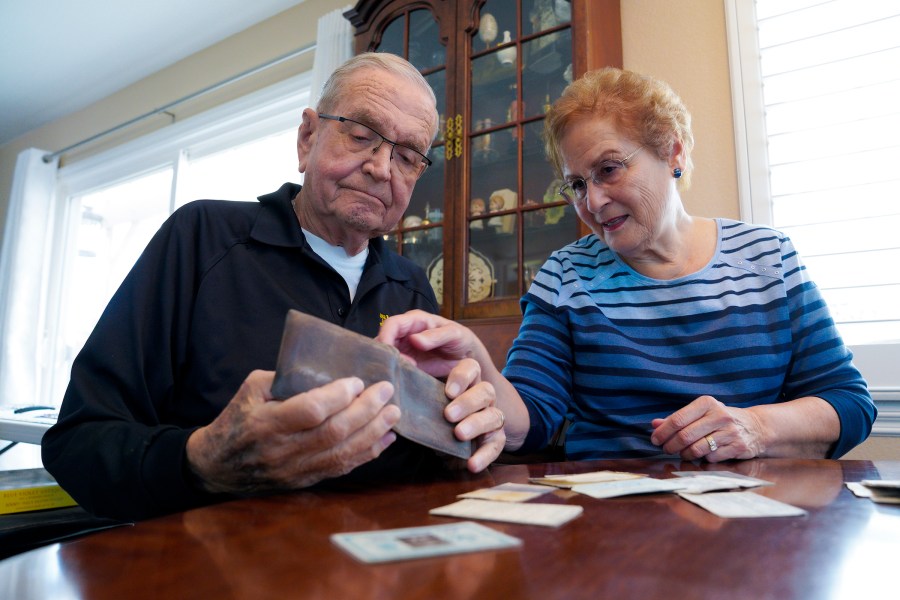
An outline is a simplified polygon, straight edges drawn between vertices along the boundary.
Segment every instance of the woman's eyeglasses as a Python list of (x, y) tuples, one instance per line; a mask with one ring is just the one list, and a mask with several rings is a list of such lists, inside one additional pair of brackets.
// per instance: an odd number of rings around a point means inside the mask
[(422, 153), (414, 149), (390, 140), (377, 131), (362, 123), (345, 117), (319, 113), (318, 116), (323, 119), (341, 122), (341, 130), (344, 134), (345, 146), (349, 152), (360, 155), (375, 154), (385, 142), (391, 145), (390, 159), (392, 167), (396, 169), (400, 174), (411, 179), (417, 179), (432, 162)]
[[(597, 187), (604, 186), (611, 186), (621, 182), (625, 175), (630, 161), (643, 147), (641, 146), (622, 159), (606, 159), (590, 171), (589, 180)], [(588, 180), (579, 177), (568, 181), (559, 188), (559, 193), (569, 204), (579, 204), (585, 201), (588, 191)]]

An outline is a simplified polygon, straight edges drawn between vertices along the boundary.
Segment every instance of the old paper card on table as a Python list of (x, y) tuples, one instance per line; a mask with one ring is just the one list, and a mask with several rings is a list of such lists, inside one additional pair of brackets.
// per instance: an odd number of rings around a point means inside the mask
[(681, 497), (722, 518), (749, 518), (772, 517), (805, 516), (807, 512), (800, 508), (748, 491), (746, 492), (721, 492), (702, 494), (694, 494), (679, 492)]
[(688, 487), (686, 481), (678, 478), (658, 479), (646, 477), (642, 478), (574, 485), (571, 491), (601, 499), (632, 495), (648, 494), (662, 492), (670, 492), (684, 489)]
[(846, 486), (858, 497), (870, 498), (874, 502), (886, 504), (900, 504), (900, 480), (864, 480), (860, 482), (846, 482)]
[(471, 498), (503, 502), (525, 502), (533, 499), (553, 491), (553, 489), (546, 486), (515, 483), (510, 482), (502, 484), (489, 488), (483, 488), (460, 494), (456, 497), (461, 498)]
[(466, 459), (472, 455), (472, 443), (457, 440), (453, 432), (453, 425), (444, 418), (443, 409), (449, 401), (444, 392), (444, 384), (403, 359), (397, 349), (323, 320), (291, 309), (287, 316), (276, 368), (276, 375), (272, 390), (274, 396), (282, 400), (344, 377), (357, 376), (368, 386), (380, 381), (389, 381), (394, 385), (395, 393), (390, 402), (401, 408), (401, 418), (394, 428), (397, 434), (415, 442), (456, 457)]
[(566, 489), (572, 488), (574, 485), (583, 484), (627, 480), (647, 477), (647, 475), (634, 473), (613, 471), (605, 470), (607, 471), (600, 471), (572, 474), (558, 474), (529, 478), (531, 483), (551, 486)]
[(559, 526), (579, 516), (583, 511), (583, 507), (575, 505), (532, 503), (514, 503), (475, 499), (464, 499), (451, 504), (433, 509), (428, 512), (433, 515), (506, 522), (555, 527)]
[(705, 478), (709, 477), (724, 478), (728, 478), (738, 484), (738, 487), (747, 488), (751, 488), (761, 486), (769, 486), (774, 485), (773, 482), (730, 471), (722, 470), (711, 470), (709, 471), (677, 471), (670, 473), (675, 476), (690, 478)]

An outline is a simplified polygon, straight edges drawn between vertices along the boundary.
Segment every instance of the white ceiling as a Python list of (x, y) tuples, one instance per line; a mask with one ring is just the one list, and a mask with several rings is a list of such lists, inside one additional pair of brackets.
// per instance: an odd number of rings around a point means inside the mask
[(0, 0), (0, 145), (47, 123), (77, 111), (147, 76), (303, 1), (298, 0)]

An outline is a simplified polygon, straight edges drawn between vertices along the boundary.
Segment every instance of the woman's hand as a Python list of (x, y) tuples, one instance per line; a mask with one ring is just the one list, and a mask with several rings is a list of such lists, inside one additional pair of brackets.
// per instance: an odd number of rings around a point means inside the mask
[(471, 330), (455, 322), (421, 310), (413, 310), (401, 315), (391, 317), (382, 324), (376, 340), (395, 347), (421, 369), (435, 377), (446, 377), (459, 361), (465, 358), (474, 358), (480, 362), (491, 361), (484, 346)]
[(473, 471), (483, 470), (503, 449), (514, 450), (520, 448), (528, 432), (530, 421), (527, 409), (515, 389), (496, 368), (485, 346), (471, 330), (451, 320), (418, 309), (390, 317), (382, 325), (376, 340), (395, 347), (422, 370), (435, 377), (446, 378), (446, 393), (451, 402), (445, 411), (446, 420), (457, 424), (455, 431), (458, 439), (475, 439), (479, 448), (469, 461), (468, 468)]
[(444, 415), (447, 421), (455, 424), (454, 433), (457, 438), (464, 441), (474, 440), (477, 449), (467, 461), (467, 467), (471, 472), (476, 473), (486, 469), (502, 452), (506, 443), (506, 436), (504, 431), (505, 415), (496, 405), (496, 393), (492, 384), (481, 380), (481, 369), (479, 364), (471, 359), (463, 359), (450, 371), (445, 387), (445, 393), (451, 401), (445, 408)]
[(662, 447), (667, 454), (679, 454), (685, 460), (705, 459), (710, 462), (718, 462), (731, 459), (747, 459), (762, 456), (766, 450), (764, 442), (764, 428), (759, 418), (750, 410), (726, 406), (711, 396), (701, 396), (664, 419), (654, 419), (651, 424), (654, 429), (650, 442)]
[(840, 435), (841, 424), (835, 409), (823, 399), (811, 396), (773, 404), (752, 406), (745, 409), (727, 406), (710, 396), (701, 396), (664, 419), (654, 419), (651, 424), (654, 429), (650, 442), (662, 447), (668, 454), (678, 454), (685, 460), (704, 458), (710, 462), (761, 457), (823, 458), (828, 456), (833, 445)]

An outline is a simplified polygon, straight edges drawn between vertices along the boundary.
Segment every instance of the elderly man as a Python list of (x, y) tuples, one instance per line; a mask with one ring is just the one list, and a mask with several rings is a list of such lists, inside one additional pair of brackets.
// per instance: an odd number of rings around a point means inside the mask
[[(398, 56), (369, 53), (354, 57), (332, 75), (315, 110), (304, 109), (297, 142), (299, 171), (305, 174), (303, 187), (290, 183), (252, 203), (197, 201), (175, 212), (158, 232), (114, 296), (75, 363), (58, 422), (43, 438), (43, 464), (85, 509), (100, 515), (134, 520), (185, 509), (235, 495), (301, 488), (339, 476), (360, 482), (410, 476), (441, 469), (445, 461), (430, 450), (399, 437), (390, 430), (400, 419), (399, 408), (387, 403), (394, 391), (390, 383), (380, 382), (365, 388), (360, 378), (341, 379), (283, 401), (272, 401), (271, 388), (285, 315), (292, 308), (374, 338), (383, 318), (414, 309), (436, 312), (437, 302), (422, 269), (387, 250), (379, 236), (393, 228), (406, 210), (416, 181), (430, 162), (425, 155), (438, 129), (434, 94), (417, 70)], [(452, 400), (445, 413), (460, 440), (476, 440), (478, 448), (466, 465), (473, 471), (485, 469), (504, 447), (503, 414), (495, 407), (493, 386), (481, 381), (478, 363), (463, 360), (447, 378), (446, 393)]]

